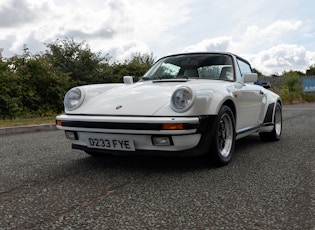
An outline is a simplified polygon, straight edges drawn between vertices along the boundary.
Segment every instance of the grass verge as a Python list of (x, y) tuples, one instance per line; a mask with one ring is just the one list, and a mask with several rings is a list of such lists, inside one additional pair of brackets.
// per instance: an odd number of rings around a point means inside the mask
[(0, 120), (0, 128), (2, 128), (16, 126), (35, 125), (40, 124), (55, 123), (55, 116), (51, 116), (49, 117), (45, 117), (27, 118), (22, 118), (8, 119)]

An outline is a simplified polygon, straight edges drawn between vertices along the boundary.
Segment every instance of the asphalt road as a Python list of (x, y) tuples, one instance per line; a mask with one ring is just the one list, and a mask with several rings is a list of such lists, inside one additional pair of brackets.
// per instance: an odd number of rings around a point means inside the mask
[(88, 157), (84, 152), (72, 150), (62, 131), (52, 131), (0, 136), (0, 229), (304, 229), (315, 229), (315, 104), (285, 106), (283, 113), (284, 121), (283, 136), (279, 142), (267, 143), (260, 141), (258, 135), (253, 135), (247, 138), (237, 141), (233, 162), (225, 167), (218, 168), (207, 164), (203, 158), (183, 158), (109, 157), (103, 159)]

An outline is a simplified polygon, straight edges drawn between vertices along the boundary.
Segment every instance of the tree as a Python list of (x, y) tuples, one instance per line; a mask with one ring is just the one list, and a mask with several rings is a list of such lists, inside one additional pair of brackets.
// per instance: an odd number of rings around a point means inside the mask
[(288, 87), (287, 88), (290, 93), (296, 92), (299, 89), (298, 85), (299, 81), (300, 72), (294, 71), (289, 71), (287, 72), (283, 72), (282, 76), (285, 78), (285, 82), (284, 87)]
[(258, 76), (262, 76), (263, 74), (259, 71), (257, 69), (253, 68), (253, 70), (252, 68), (253, 72), (258, 74)]
[(10, 58), (0, 62), (0, 89), (1, 93), (0, 98), (0, 118), (13, 118), (17, 116), (26, 116), (54, 114), (63, 111), (63, 98), (66, 91), (74, 85), (68, 75), (54, 68), (44, 56), (38, 55), (33, 55), (29, 53), (28, 48), (24, 46), (23, 51), (23, 55), (19, 56), (16, 55)]
[(10, 61), (5, 60), (4, 61), (0, 55), (0, 93), (1, 91), (0, 98), (0, 118), (12, 118), (21, 115), (22, 109), (21, 95), (22, 87), (19, 83), (19, 79), (17, 75), (11, 70), (11, 65)]
[(306, 75), (309, 76), (315, 76), (315, 64), (311, 65), (306, 71)]
[(29, 110), (29, 112), (38, 114), (39, 115), (52, 114), (57, 113), (63, 110), (63, 98), (66, 91), (74, 85), (71, 81), (70, 77), (65, 73), (63, 73), (53, 68), (46, 58), (38, 55), (36, 55), (24, 63), (23, 69), (19, 69), (18, 72), (21, 76), (21, 82), (23, 86), (23, 96), (22, 100), (25, 110)]
[(134, 76), (136, 80), (143, 76), (149, 68), (153, 65), (155, 61), (154, 62), (153, 54), (143, 54), (137, 53), (129, 60), (124, 61), (126, 62), (121, 63), (117, 62), (112, 65), (113, 70), (113, 74), (117, 80), (118, 78), (120, 82), (123, 76), (130, 75)]
[(130, 70), (132, 70), (134, 75), (137, 77), (140, 77), (144, 75), (149, 68), (153, 65), (155, 61), (153, 57), (153, 54), (142, 54), (138, 53), (134, 55), (128, 63)]
[[(100, 52), (94, 54), (90, 49), (89, 45), (84, 42), (78, 43), (71, 39), (66, 38), (62, 40), (57, 40), (53, 43), (45, 45), (49, 48), (45, 53), (45, 57), (52, 63), (52, 65), (56, 68), (62, 72), (69, 75), (72, 80), (75, 81), (76, 85), (90, 84), (93, 83), (99, 83), (103, 80), (104, 68), (107, 67), (104, 63), (108, 63), (109, 59), (109, 55), (102, 56)], [(100, 64), (103, 63), (103, 65)]]

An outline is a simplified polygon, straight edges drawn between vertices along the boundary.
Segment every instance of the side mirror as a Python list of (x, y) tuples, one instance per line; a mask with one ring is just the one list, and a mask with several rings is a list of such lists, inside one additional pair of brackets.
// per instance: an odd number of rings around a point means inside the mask
[(133, 84), (134, 83), (133, 78), (135, 77), (131, 76), (124, 76), (123, 79), (123, 83), (126, 84)]
[(262, 82), (262, 86), (267, 89), (272, 88), (272, 86), (270, 82), (268, 81), (266, 82)]
[(242, 75), (244, 76), (243, 77), (244, 83), (251, 82), (256, 82), (258, 80), (258, 76), (257, 73), (246, 73)]

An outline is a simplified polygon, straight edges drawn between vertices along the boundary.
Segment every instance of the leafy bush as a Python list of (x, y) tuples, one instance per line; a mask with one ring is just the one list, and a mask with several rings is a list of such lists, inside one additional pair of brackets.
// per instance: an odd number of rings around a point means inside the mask
[(300, 78), (298, 73), (293, 71), (288, 71), (290, 72), (284, 72), (283, 74), (283, 78), (285, 79), (281, 90), (277, 90), (277, 92), (285, 103), (304, 102), (309, 102), (314, 101), (314, 97), (313, 97), (309, 94), (303, 92)]
[(10, 118), (10, 119), (18, 116), (21, 115), (22, 110), (21, 107), (22, 107), (19, 98), (16, 98), (8, 97), (8, 95), (0, 95), (0, 113), (1, 117), (0, 118)]
[(87, 44), (83, 43), (77, 43), (72, 39), (63, 39), (47, 45), (48, 49), (42, 54), (32, 55), (24, 45), (23, 55), (17, 57), (17, 55), (7, 59), (3, 59), (0, 52), (0, 119), (20, 117), (50, 116), (59, 113), (63, 110), (63, 99), (66, 92), (71, 88), (78, 85), (97, 83), (101, 83), (122, 82), (122, 75), (134, 75), (136, 79), (140, 77), (150, 68), (154, 61), (151, 55), (142, 55), (138, 54), (129, 60), (122, 63), (117, 63), (109, 64), (109, 55), (103, 56), (99, 53), (93, 53)]
[(19, 78), (11, 71), (10, 70), (10, 63), (8, 62), (4, 62), (1, 58), (0, 60), (0, 93), (1, 91), (0, 98), (0, 118), (12, 118), (20, 115), (22, 111), (23, 106), (22, 105), (20, 92), (22, 87), (20, 85)]
[(65, 93), (72, 85), (69, 76), (52, 68), (52, 66), (46, 59), (41, 56), (33, 56), (27, 53), (22, 56), (23, 57), (16, 56), (1, 62), (0, 71), (0, 89), (1, 93), (0, 98), (0, 119), (13, 118), (19, 116), (31, 116), (29, 115), (41, 116), (45, 114), (57, 113), (63, 110), (63, 98)]
[(313, 93), (301, 93), (301, 95), (302, 101), (309, 102), (314, 102), (315, 100), (315, 94)]

